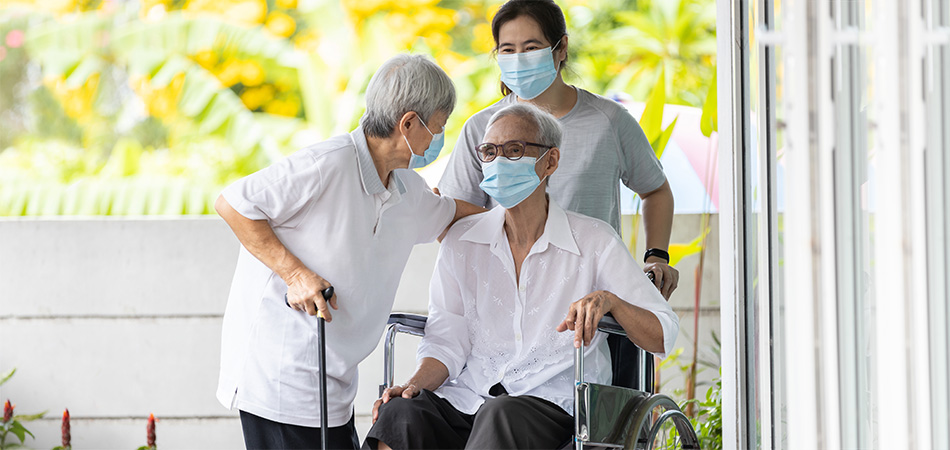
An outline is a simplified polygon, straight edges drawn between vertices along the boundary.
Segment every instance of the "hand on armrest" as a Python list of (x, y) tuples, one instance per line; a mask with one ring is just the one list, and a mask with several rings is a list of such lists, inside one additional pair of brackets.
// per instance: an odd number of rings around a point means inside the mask
[(418, 395), (423, 389), (434, 390), (441, 386), (448, 377), (449, 372), (445, 365), (437, 359), (428, 357), (423, 359), (415, 373), (404, 385), (398, 386), (394, 386), (385, 390), (381, 398), (374, 403), (373, 412), (373, 424), (378, 419), (379, 409), (381, 405), (388, 402), (393, 398), (399, 397), (406, 398), (412, 398)]

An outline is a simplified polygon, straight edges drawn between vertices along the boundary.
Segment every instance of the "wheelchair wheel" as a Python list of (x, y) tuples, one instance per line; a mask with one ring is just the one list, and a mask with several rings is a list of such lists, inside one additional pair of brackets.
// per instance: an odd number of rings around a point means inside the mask
[[(679, 448), (693, 450), (700, 450), (700, 445), (698, 439), (689, 419), (671, 398), (662, 394), (654, 394), (637, 407), (632, 416), (628, 426), (631, 431), (627, 436), (624, 448), (634, 450), (652, 450), (656, 448)], [(655, 446), (657, 438), (663, 436), (667, 444), (659, 446)], [(674, 425), (672, 430), (670, 424)], [(678, 442), (681, 446), (677, 447)]]

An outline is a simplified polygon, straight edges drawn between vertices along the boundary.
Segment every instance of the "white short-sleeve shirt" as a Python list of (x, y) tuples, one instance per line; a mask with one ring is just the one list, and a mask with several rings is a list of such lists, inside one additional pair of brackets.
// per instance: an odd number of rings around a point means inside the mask
[[(433, 357), (448, 367), (449, 381), (435, 391), (463, 413), (474, 414), (489, 395), (492, 386), (500, 382), (510, 395), (530, 395), (547, 399), (572, 414), (574, 385), (573, 368), (573, 331), (557, 332), (556, 328), (564, 319), (572, 303), (597, 290), (608, 290), (627, 302), (652, 312), (662, 325), (664, 350), (660, 357), (671, 351), (678, 332), (678, 317), (636, 263), (615, 231), (604, 221), (563, 210), (552, 198), (543, 232), (521, 265), (520, 280), (516, 280), (513, 259), (504, 228), (505, 210), (499, 206), (486, 213), (459, 219), (443, 240), (430, 288), (429, 316), (424, 337), (417, 353), (418, 358)], [(612, 381), (610, 355), (602, 332), (597, 332), (585, 354), (585, 381), (608, 384)]]
[[(328, 424), (332, 427), (344, 425), (350, 418), (357, 389), (357, 364), (375, 349), (390, 312), (397, 287), (413, 244), (434, 241), (455, 216), (455, 200), (433, 194), (422, 178), (412, 170), (394, 170), (387, 188), (381, 183), (361, 127), (351, 133), (338, 136), (299, 151), (227, 187), (222, 194), (230, 205), (242, 215), (253, 220), (267, 220), (282, 243), (310, 269), (333, 284), (340, 309), (332, 311), (332, 322), (327, 323)], [(317, 318), (287, 307), (283, 299), (287, 289), (284, 281), (242, 247), (230, 292), (223, 323), (221, 367), (217, 397), (225, 407), (236, 408), (276, 422), (313, 427), (320, 426)]]

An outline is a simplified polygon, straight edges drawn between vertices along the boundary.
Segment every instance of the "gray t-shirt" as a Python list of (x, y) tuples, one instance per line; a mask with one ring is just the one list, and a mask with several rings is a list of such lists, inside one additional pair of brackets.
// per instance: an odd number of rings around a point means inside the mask
[[(659, 188), (666, 180), (662, 167), (638, 123), (622, 105), (609, 99), (577, 88), (577, 102), (568, 114), (559, 119), (563, 129), (559, 167), (549, 180), (548, 194), (565, 209), (603, 220), (620, 233), (619, 179), (628, 187), (638, 193), (647, 193)], [(483, 178), (481, 167), (475, 148), (482, 141), (488, 121), (495, 112), (517, 101), (513, 93), (475, 114), (467, 120), (439, 185), (442, 194), (491, 209), (498, 204), (478, 186)]]

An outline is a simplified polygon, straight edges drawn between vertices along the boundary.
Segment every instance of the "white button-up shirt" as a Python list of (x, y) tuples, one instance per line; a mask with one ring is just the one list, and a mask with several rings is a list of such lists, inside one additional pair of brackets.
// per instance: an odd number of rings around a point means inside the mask
[[(344, 425), (351, 416), (358, 383), (357, 365), (376, 347), (392, 306), (397, 286), (413, 244), (434, 241), (455, 216), (455, 200), (434, 195), (417, 173), (402, 169), (393, 171), (388, 188), (382, 185), (361, 128), (311, 146), (227, 187), (222, 195), (235, 210), (251, 220), (267, 220), (282, 243), (310, 269), (334, 285), (340, 309), (331, 311), (333, 321), (327, 324), (328, 425)], [(220, 375), (217, 397), (222, 404), (282, 423), (313, 427), (320, 426), (317, 318), (287, 307), (283, 299), (288, 287), (283, 280), (242, 247), (224, 316)]]
[[(443, 241), (430, 288), (429, 316), (424, 337), (418, 351), (417, 358), (431, 357), (441, 361), (449, 370), (449, 380), (435, 392), (462, 412), (473, 415), (489, 395), (490, 387), (500, 382), (510, 395), (533, 395), (550, 401), (573, 413), (573, 331), (557, 332), (556, 328), (566, 317), (570, 304), (597, 290), (608, 290), (629, 303), (650, 311), (658, 318), (663, 331), (664, 355), (672, 350), (678, 330), (678, 318), (636, 263), (615, 231), (603, 221), (564, 210), (551, 200), (543, 233), (522, 263), (519, 281), (515, 277), (514, 262), (504, 228), (505, 210), (499, 206), (486, 213), (458, 220)], [(604, 333), (598, 331), (585, 353), (585, 381), (608, 384), (611, 380), (610, 356)]]

